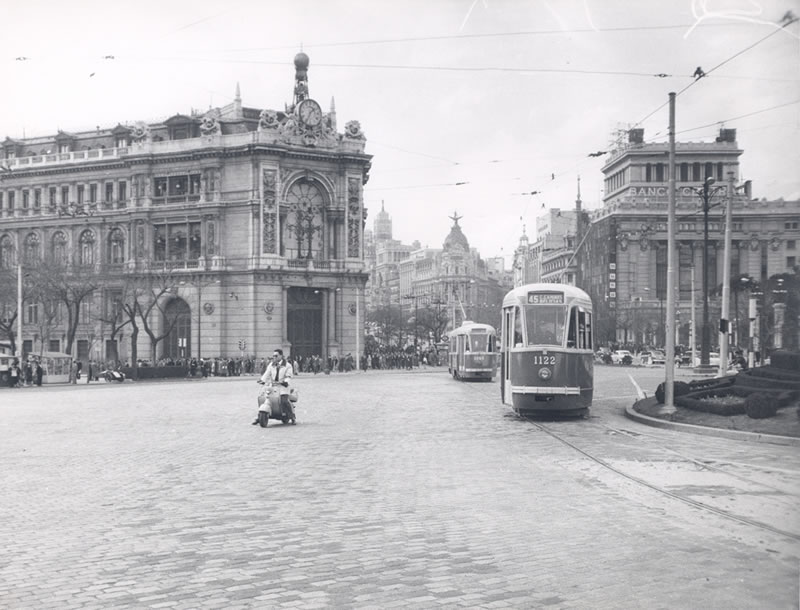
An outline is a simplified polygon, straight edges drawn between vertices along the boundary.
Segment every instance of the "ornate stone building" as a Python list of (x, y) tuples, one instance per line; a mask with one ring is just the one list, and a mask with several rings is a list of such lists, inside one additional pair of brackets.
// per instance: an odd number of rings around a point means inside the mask
[[(243, 107), (238, 85), (234, 103), (202, 113), (178, 114), (160, 122), (119, 125), (109, 129), (23, 139), (5, 139), (0, 150), (0, 268), (29, 267), (54, 261), (97, 273), (100, 287), (85, 301), (76, 336), (77, 357), (126, 360), (131, 353), (130, 330), (126, 327), (111, 337), (109, 313), (126, 298), (126, 286), (136, 278), (157, 276), (168, 284), (149, 320), (157, 332), (174, 326), (157, 348), (156, 357), (267, 355), (277, 346), (296, 355), (357, 353), (363, 329), (365, 272), (363, 235), (366, 213), (362, 198), (372, 157), (364, 152), (366, 140), (358, 121), (350, 121), (339, 134), (333, 100), (327, 113), (308, 95), (308, 57), (301, 52), (294, 58), (295, 80), (292, 103), (281, 110)], [(66, 350), (66, 321), (63, 316), (42, 336), (36, 301), (26, 301), (22, 340), (27, 351)], [(138, 345), (139, 357), (150, 357), (148, 338), (141, 332)], [(14, 303), (4, 302), (0, 307), (16, 309)]]
[(412, 251), (419, 249), (419, 241), (411, 245), (405, 244), (393, 238), (391, 216), (386, 212), (383, 201), (373, 224), (373, 232), (365, 231), (365, 259), (369, 275), (367, 286), (368, 302), (369, 311), (392, 304), (401, 305), (403, 295), (400, 293), (399, 278), (399, 264), (408, 258)]
[(475, 249), (471, 247), (458, 222), (462, 218), (454, 213), (452, 226), (440, 249), (423, 248), (412, 252), (409, 259), (400, 263), (400, 292), (408, 297), (403, 305), (409, 313), (416, 306), (432, 306), (448, 310), (449, 328), (460, 325), (465, 318), (495, 325), (499, 324), (502, 298), (511, 287), (500, 283), (505, 276), (502, 269), (496, 270), (493, 266), (491, 274), (486, 263)]
[[(715, 142), (689, 142), (676, 144), (676, 219), (677, 263), (676, 267), (677, 343), (690, 344), (691, 298), (695, 294), (696, 344), (700, 344), (703, 301), (708, 298), (712, 344), (717, 344), (720, 313), (719, 287), (723, 277), (724, 213), (729, 171), (733, 174), (731, 278), (746, 275), (763, 285), (774, 274), (791, 272), (797, 261), (797, 245), (800, 238), (800, 201), (753, 199), (749, 180), (739, 187), (741, 150), (737, 146), (735, 129), (722, 129)], [(664, 344), (667, 267), (668, 143), (644, 143), (642, 130), (635, 128), (609, 157), (603, 169), (606, 186), (603, 207), (590, 213), (591, 224), (581, 260), (582, 288), (590, 294), (595, 304), (596, 335), (600, 342)], [(746, 335), (746, 296), (732, 293), (731, 320), (741, 346)], [(705, 226), (704, 208), (709, 212), (707, 250), (704, 258)]]
[(543, 282), (576, 285), (578, 276), (578, 255), (575, 254), (577, 245), (582, 241), (577, 222), (579, 216), (582, 220), (582, 228), (586, 223), (585, 214), (582, 210), (582, 202), (580, 194), (580, 178), (578, 178), (578, 192), (575, 209), (552, 208), (537, 218), (536, 240), (531, 244), (523, 225), (523, 233), (514, 254), (514, 285), (519, 286), (529, 283)]

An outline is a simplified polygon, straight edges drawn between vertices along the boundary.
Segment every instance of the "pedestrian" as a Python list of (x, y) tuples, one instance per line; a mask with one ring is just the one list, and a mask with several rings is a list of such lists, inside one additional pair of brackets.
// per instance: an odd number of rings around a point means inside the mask
[(13, 388), (18, 386), (19, 378), (19, 374), (18, 361), (15, 359), (10, 369), (9, 374), (9, 387)]
[(91, 359), (88, 364), (87, 377), (87, 382), (85, 383), (89, 384), (91, 382), (93, 374), (93, 363)]
[(25, 365), (24, 370), (24, 374), (25, 386), (32, 387), (33, 375), (33, 368), (32, 364), (30, 360), (28, 360)]
[(43, 378), (43, 367), (41, 366), (41, 362), (37, 359), (35, 369), (35, 378), (37, 386), (41, 387)]

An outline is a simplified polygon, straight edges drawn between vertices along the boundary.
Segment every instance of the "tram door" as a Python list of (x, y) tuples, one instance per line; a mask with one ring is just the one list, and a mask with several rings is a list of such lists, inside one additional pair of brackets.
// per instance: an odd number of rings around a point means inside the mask
[(511, 404), (512, 399), (511, 388), (511, 347), (513, 347), (514, 312), (514, 308), (510, 307), (503, 310), (503, 314), (501, 336), (501, 395), (503, 403), (507, 404)]
[(290, 287), (288, 291), (287, 337), (292, 346), (292, 357), (301, 356), (322, 355), (322, 296), (321, 291), (316, 291), (312, 288), (298, 287)]

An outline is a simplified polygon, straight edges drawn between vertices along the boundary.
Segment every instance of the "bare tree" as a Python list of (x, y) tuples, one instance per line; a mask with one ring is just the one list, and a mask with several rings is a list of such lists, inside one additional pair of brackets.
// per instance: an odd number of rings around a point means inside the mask
[(36, 287), (37, 294), (46, 295), (47, 299), (62, 303), (66, 307), (67, 323), (66, 343), (65, 353), (71, 353), (80, 321), (81, 306), (94, 292), (100, 286), (101, 276), (97, 274), (94, 266), (75, 265), (66, 263), (49, 262), (45, 265), (39, 265), (28, 273), (31, 279), (31, 284)]
[(368, 319), (375, 327), (378, 338), (382, 340), (385, 345), (391, 344), (394, 338), (399, 339), (406, 326), (401, 309), (398, 305), (386, 305), (379, 307), (369, 314)]
[[(17, 296), (17, 276), (15, 271), (8, 269), (0, 269), (0, 334), (8, 339), (13, 353), (16, 353), (17, 337), (15, 331), (17, 317), (22, 313), (18, 311)], [(25, 289), (23, 286), (23, 300), (25, 296)]]
[[(151, 349), (151, 362), (155, 363), (157, 359), (157, 345), (164, 339), (169, 336), (176, 325), (178, 320), (176, 316), (167, 316), (165, 308), (169, 300), (166, 296), (174, 292), (177, 283), (173, 273), (169, 271), (151, 273), (139, 278), (139, 289), (136, 294), (136, 301), (139, 318), (143, 329), (150, 339)], [(156, 332), (156, 317), (161, 318), (164, 322), (160, 334)]]

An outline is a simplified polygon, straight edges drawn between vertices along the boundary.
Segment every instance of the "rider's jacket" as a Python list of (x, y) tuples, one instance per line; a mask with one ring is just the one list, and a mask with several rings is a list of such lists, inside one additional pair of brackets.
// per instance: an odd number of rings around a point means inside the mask
[[(274, 382), (280, 384), (284, 381), (288, 383), (292, 377), (292, 366), (283, 358), (276, 367), (274, 363), (270, 362), (260, 380), (265, 383)], [(287, 395), (290, 393), (289, 388), (279, 384), (279, 390), (281, 395)]]

